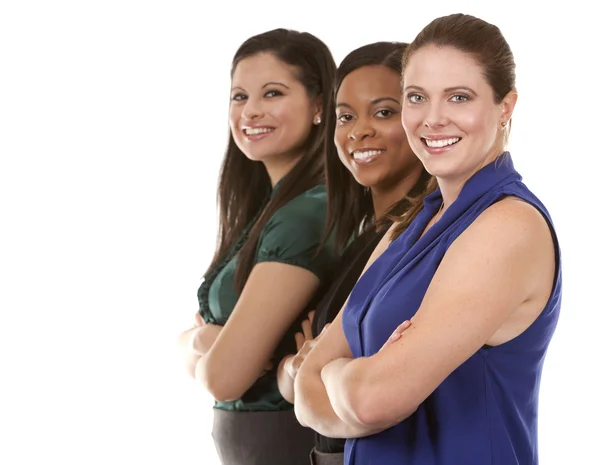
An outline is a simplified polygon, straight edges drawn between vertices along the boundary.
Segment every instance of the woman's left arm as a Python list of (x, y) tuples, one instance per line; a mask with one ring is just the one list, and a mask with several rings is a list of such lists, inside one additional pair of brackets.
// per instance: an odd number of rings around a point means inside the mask
[(532, 324), (544, 308), (552, 290), (555, 264), (553, 239), (546, 221), (534, 207), (515, 198), (509, 197), (491, 206), (460, 235), (449, 248), (434, 276), (421, 305), (401, 339), (370, 357), (334, 360), (323, 368), (321, 375), (335, 412), (342, 419), (353, 420), (365, 425), (396, 424), (411, 415), (426, 398), (459, 366), (485, 344), (496, 345), (516, 337)]

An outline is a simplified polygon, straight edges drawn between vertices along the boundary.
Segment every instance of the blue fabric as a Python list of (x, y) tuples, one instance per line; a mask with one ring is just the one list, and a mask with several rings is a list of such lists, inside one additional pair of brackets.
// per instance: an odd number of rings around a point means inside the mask
[(378, 351), (398, 325), (414, 316), (444, 255), (455, 239), (489, 206), (507, 196), (516, 196), (533, 205), (545, 216), (554, 237), (557, 263), (555, 285), (547, 305), (532, 325), (517, 338), (495, 347), (482, 348), (459, 367), (422, 403), (414, 414), (395, 426), (375, 435), (347, 441), (345, 448), (345, 465), (514, 465), (538, 465), (537, 434), (538, 398), (543, 361), (559, 316), (562, 284), (559, 248), (549, 214), (544, 206), (521, 181), (521, 176), (515, 171), (510, 155), (506, 152), (501, 158), (481, 169), (466, 183), (457, 199), (439, 220), (419, 239), (430, 220), (439, 210), (442, 200), (439, 189), (426, 198), (424, 208), (409, 227), (374, 263), (355, 286), (343, 315), (343, 328), (354, 357), (370, 356)]

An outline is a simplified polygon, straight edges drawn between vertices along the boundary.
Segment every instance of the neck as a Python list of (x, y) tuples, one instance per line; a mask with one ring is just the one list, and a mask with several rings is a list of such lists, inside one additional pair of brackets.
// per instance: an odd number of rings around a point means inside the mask
[(437, 177), (437, 180), (443, 200), (442, 212), (446, 211), (449, 207), (458, 197), (464, 186), (472, 176), (489, 164), (496, 161), (504, 151), (500, 152), (501, 153), (492, 152), (479, 164), (469, 171), (453, 177)]
[(272, 188), (284, 177), (290, 172), (299, 161), (301, 157), (297, 155), (297, 157), (290, 158), (286, 157), (282, 159), (270, 160), (263, 162), (269, 176), (271, 183)]
[(382, 218), (385, 213), (396, 203), (403, 199), (415, 185), (421, 176), (423, 168), (420, 165), (417, 169), (407, 175), (403, 176), (400, 182), (386, 188), (376, 187), (372, 187), (372, 196), (375, 218), (376, 221)]

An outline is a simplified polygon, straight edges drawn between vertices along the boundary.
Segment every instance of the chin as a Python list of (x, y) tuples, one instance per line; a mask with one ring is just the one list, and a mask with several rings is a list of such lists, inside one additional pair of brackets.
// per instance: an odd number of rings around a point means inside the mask
[(362, 186), (369, 189), (378, 184), (378, 178), (373, 177), (375, 176), (366, 175), (362, 173), (358, 173), (354, 172), (353, 176), (356, 182)]
[(267, 153), (258, 151), (243, 151), (242, 149), (242, 152), (249, 160), (257, 162), (263, 162), (267, 159), (273, 156), (272, 155), (272, 154)]

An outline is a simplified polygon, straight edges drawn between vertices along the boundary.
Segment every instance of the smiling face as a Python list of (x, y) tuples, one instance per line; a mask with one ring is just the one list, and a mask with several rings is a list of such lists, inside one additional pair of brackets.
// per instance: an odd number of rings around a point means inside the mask
[(479, 169), (499, 156), (503, 150), (503, 126), (510, 120), (516, 99), (516, 92), (512, 91), (499, 103), (495, 103), (493, 89), (485, 79), (483, 69), (472, 56), (449, 46), (439, 47), (428, 45), (418, 50), (410, 57), (404, 73), (404, 103), (402, 120), (410, 145), (429, 173), (441, 179), (460, 179), (466, 181)]
[(295, 69), (286, 64), (270, 53), (260, 53), (244, 59), (238, 63), (232, 77), (231, 99), (229, 115), (230, 127), (234, 141), (243, 153), (251, 160), (266, 162), (284, 159), (294, 159), (301, 156), (312, 127), (317, 121), (319, 110), (316, 99), (311, 99), (302, 83), (296, 78)]
[(340, 160), (352, 174), (358, 183), (371, 188), (374, 192), (392, 189), (402, 180), (411, 174), (419, 176), (422, 166), (408, 144), (401, 122), (401, 108), (402, 90), (400, 74), (383, 65), (373, 65), (360, 67), (348, 74), (343, 80), (338, 91), (336, 101), (336, 112), (337, 122), (335, 132), (335, 142)]

